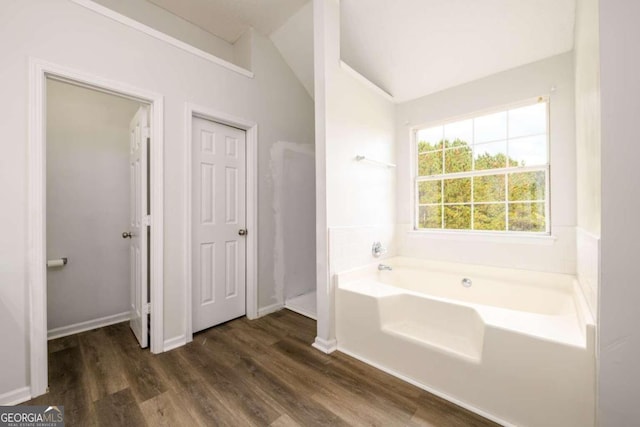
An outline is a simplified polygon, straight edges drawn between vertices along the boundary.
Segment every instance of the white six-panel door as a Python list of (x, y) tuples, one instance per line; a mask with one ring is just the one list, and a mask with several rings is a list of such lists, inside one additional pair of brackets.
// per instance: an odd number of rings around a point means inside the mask
[(148, 107), (140, 107), (129, 125), (130, 139), (130, 154), (129, 158), (130, 180), (130, 200), (129, 207), (130, 211), (129, 230), (123, 233), (123, 238), (130, 238), (130, 309), (131, 313), (130, 326), (142, 348), (146, 348), (148, 344), (147, 289), (147, 252), (148, 242), (147, 225), (147, 138), (149, 133), (148, 120)]
[(246, 136), (245, 131), (203, 119), (194, 117), (192, 133), (192, 192), (192, 261), (193, 332), (199, 331), (244, 315), (246, 311), (245, 293), (246, 289), (246, 189)]

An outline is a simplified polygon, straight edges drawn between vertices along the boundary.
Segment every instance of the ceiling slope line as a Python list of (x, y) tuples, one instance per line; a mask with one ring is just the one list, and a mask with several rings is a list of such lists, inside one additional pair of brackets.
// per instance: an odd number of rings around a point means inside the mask
[(208, 61), (249, 78), (254, 78), (254, 73), (248, 70), (231, 63), (225, 60), (157, 30), (126, 16), (99, 4), (92, 0), (70, 0), (77, 4), (99, 14), (159, 40), (167, 43), (184, 51), (200, 57)]
[(360, 73), (354, 69), (342, 60), (340, 60), (340, 67), (346, 72), (370, 89), (384, 98), (394, 103), (396, 102), (393, 96), (389, 93), (377, 85)]

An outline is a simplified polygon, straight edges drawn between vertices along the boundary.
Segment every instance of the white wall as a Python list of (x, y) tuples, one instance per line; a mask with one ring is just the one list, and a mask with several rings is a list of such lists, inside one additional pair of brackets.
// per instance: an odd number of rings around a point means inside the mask
[(640, 369), (638, 365), (640, 358), (640, 231), (637, 214), (640, 210), (640, 138), (637, 127), (640, 116), (640, 50), (636, 47), (640, 36), (640, 2), (620, 0), (606, 0), (599, 4), (602, 139), (601, 152), (601, 184), (602, 188), (601, 233), (601, 282), (599, 291), (599, 417), (601, 426), (627, 426), (640, 424)]
[[(397, 184), (398, 249), (401, 255), (460, 262), (564, 273), (575, 273), (576, 177), (575, 151), (573, 57), (570, 52), (497, 74), (463, 85), (397, 105), (396, 112), (396, 131), (398, 171)], [(551, 231), (556, 240), (525, 239), (504, 237), (456, 236), (435, 232), (412, 232), (412, 184), (410, 147), (412, 127), (433, 123), (535, 97), (550, 94)]]
[(599, 30), (598, 17), (598, 0), (577, 0), (576, 5), (575, 46), (574, 50), (575, 72), (576, 139), (577, 181), (577, 273), (585, 295), (594, 316), (597, 317), (597, 299), (599, 283), (599, 269), (601, 206), (601, 139)]
[[(335, 337), (333, 321), (333, 289), (330, 278), (335, 271), (332, 264), (336, 252), (335, 248), (328, 252), (327, 240), (329, 230), (338, 227), (358, 227), (369, 226), (381, 230), (395, 224), (395, 170), (355, 161), (356, 154), (383, 161), (394, 162), (394, 105), (391, 100), (374, 90), (348, 68), (340, 65), (339, 37), (340, 21), (339, 3), (335, 0), (315, 0), (315, 34), (316, 64), (315, 73), (316, 125), (316, 140), (317, 172), (316, 179), (320, 202), (317, 217), (326, 216), (318, 221), (319, 225), (318, 241), (325, 239), (318, 247), (318, 255), (324, 250), (328, 257), (327, 263), (318, 274), (318, 338), (331, 342)], [(370, 254), (370, 242), (363, 247), (354, 249)], [(326, 183), (324, 189), (319, 182)]]
[(180, 17), (175, 15), (147, 0), (93, 0), (104, 6), (139, 22), (218, 57), (249, 69), (238, 56), (234, 49), (234, 45), (210, 33)]
[(332, 67), (330, 79), (330, 86), (327, 91), (327, 116), (326, 120), (327, 144), (327, 183), (328, 227), (386, 225), (395, 223), (395, 169), (355, 160), (357, 155), (384, 162), (395, 163), (394, 128), (394, 105), (392, 101), (374, 91), (347, 69), (338, 66), (338, 61), (331, 60)]
[(600, 64), (599, 47), (598, 0), (577, 0), (576, 6), (575, 47), (574, 51), (575, 63), (575, 95), (577, 174), (577, 222), (578, 226), (598, 236), (600, 232), (600, 157), (600, 131)]
[(283, 25), (269, 36), (278, 49), (287, 63), (312, 97), (314, 92), (314, 65), (313, 42), (313, 3), (311, 0), (297, 12)]
[(252, 63), (256, 78), (249, 78), (160, 41), (66, 0), (5, 0), (0, 5), (0, 90), (4, 101), (0, 106), (0, 127), (3, 137), (0, 143), (0, 200), (4, 201), (0, 214), (0, 313), (0, 335), (3, 339), (0, 361), (0, 393), (28, 385), (28, 296), (26, 272), (27, 244), (26, 218), (28, 94), (28, 58), (32, 56), (164, 95), (165, 105), (165, 138), (164, 291), (165, 311), (164, 338), (169, 340), (185, 334), (185, 217), (185, 102), (192, 102), (258, 123), (259, 190), (259, 272), (259, 306), (264, 307), (276, 301), (273, 270), (274, 220), (272, 213), (272, 185), (270, 181), (269, 152), (271, 145), (279, 140), (313, 141), (313, 102), (268, 38), (255, 33), (252, 40)]
[(49, 259), (66, 257), (70, 260), (65, 267), (47, 269), (47, 314), (49, 330), (122, 313), (129, 311), (129, 242), (121, 237), (122, 232), (128, 230), (129, 206), (129, 122), (139, 107), (138, 102), (48, 79), (47, 87), (47, 255)]

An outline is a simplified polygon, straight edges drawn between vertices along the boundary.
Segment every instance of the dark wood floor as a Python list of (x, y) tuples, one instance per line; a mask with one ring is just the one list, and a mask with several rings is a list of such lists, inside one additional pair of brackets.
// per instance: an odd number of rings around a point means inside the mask
[(119, 324), (55, 340), (49, 342), (50, 393), (25, 403), (36, 405), (64, 405), (66, 426), (208, 426), (212, 425), (233, 426), (326, 426), (363, 425), (394, 426), (487, 426), (495, 424), (360, 362), (339, 352), (327, 356), (310, 347), (315, 335), (315, 321), (284, 310), (254, 321), (242, 318), (197, 334), (191, 344), (156, 356), (140, 349), (126, 323)]

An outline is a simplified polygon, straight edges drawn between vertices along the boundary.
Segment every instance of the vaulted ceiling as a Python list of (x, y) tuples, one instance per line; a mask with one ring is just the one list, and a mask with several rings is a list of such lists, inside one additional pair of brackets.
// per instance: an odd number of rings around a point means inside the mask
[(147, 0), (166, 10), (217, 36), (230, 43), (235, 43), (240, 36), (251, 26), (264, 35), (268, 35), (280, 27), (309, 0)]
[(314, 94), (314, 62), (313, 48), (314, 44), (313, 35), (313, 2), (310, 1), (298, 11), (283, 25), (269, 36), (287, 63), (301, 82), (311, 97), (313, 98)]
[(419, 97), (551, 56), (572, 50), (575, 8), (575, 0), (340, 0), (341, 14), (341, 56), (345, 62), (392, 95), (399, 102)]
[[(576, 0), (340, 0), (341, 16), (341, 56), (346, 63), (393, 96), (396, 102), (403, 102), (555, 55), (572, 50)], [(250, 26), (270, 37), (294, 72), (312, 96), (313, 89), (313, 9), (311, 0), (147, 0), (231, 43), (235, 42)]]

